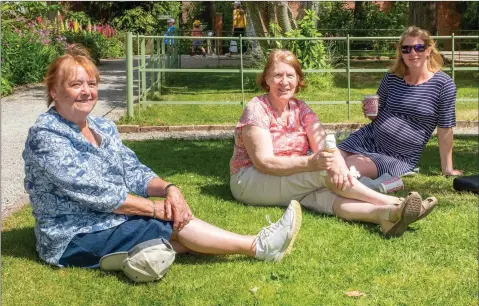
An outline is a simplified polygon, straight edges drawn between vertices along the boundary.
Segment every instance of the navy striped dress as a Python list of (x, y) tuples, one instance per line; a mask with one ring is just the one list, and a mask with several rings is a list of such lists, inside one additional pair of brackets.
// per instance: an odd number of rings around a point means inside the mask
[(456, 88), (452, 79), (445, 72), (436, 72), (431, 79), (424, 83), (417, 85), (408, 85), (404, 79), (388, 72), (382, 80), (377, 93), (380, 97), (380, 104), (377, 118), (369, 124), (356, 131), (338, 145), (341, 150), (356, 154), (361, 154), (371, 159), (376, 165), (378, 172), (378, 176), (388, 173), (394, 176), (399, 176), (412, 170), (417, 164), (428, 140), (436, 127), (447, 128), (455, 126), (455, 110)]

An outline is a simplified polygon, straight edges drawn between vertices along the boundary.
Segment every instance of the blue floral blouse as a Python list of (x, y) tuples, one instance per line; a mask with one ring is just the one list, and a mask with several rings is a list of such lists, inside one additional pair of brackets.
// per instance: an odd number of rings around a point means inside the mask
[(82, 135), (78, 126), (60, 116), (52, 107), (46, 112), (41, 115), (30, 129), (23, 153), (25, 164), (25, 188), (29, 194), (35, 220), (36, 247), (40, 257), (48, 263), (59, 266), (59, 260), (71, 240), (76, 234), (96, 232), (117, 226), (127, 220), (126, 216), (111, 212), (123, 204), (129, 191), (147, 198), (147, 185), (156, 174), (139, 162), (134, 152), (122, 144), (119, 134), (114, 123), (103, 118), (87, 116), (89, 127), (101, 137), (100, 147), (95, 147)]

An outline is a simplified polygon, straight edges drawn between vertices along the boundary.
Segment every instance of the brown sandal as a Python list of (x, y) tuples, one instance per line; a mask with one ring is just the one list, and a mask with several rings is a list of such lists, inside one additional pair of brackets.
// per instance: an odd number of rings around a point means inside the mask
[(408, 225), (418, 220), (418, 219), (421, 214), (422, 203), (422, 199), (420, 195), (416, 192), (412, 192), (404, 199), (400, 205), (402, 208), (401, 215), (398, 221), (388, 228), (382, 228), (382, 232), (386, 237), (399, 236), (403, 234), (407, 230)]
[[(426, 217), (429, 213), (430, 214), (438, 202), (437, 198), (433, 197), (428, 197), (428, 198), (422, 201), (421, 204), (421, 211), (417, 221), (422, 219)], [(404, 198), (399, 198), (400, 202), (404, 201)], [(397, 206), (395, 205), (399, 206), (401, 204), (393, 204), (393, 205)], [(411, 195), (411, 193), (408, 194)]]
[(429, 213), (431, 213), (434, 208), (438, 202), (438, 200), (434, 197), (428, 197), (427, 199), (422, 201), (421, 206), (421, 212), (418, 218), (418, 220), (425, 218)]

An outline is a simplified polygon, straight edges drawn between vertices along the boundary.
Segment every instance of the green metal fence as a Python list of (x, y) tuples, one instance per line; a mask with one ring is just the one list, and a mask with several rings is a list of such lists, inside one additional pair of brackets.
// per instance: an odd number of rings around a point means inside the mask
[[(307, 104), (348, 104), (348, 118), (350, 118), (350, 105), (361, 103), (361, 101), (351, 100), (351, 73), (368, 73), (387, 72), (386, 68), (372, 69), (365, 69), (351, 68), (351, 42), (356, 41), (388, 40), (397, 42), (400, 37), (353, 37), (348, 35), (344, 37), (295, 38), (259, 37), (209, 37), (187, 36), (156, 36), (134, 35), (128, 32), (127, 40), (127, 115), (133, 118), (134, 90), (135, 83), (137, 88), (137, 99), (140, 104), (159, 104), (163, 105), (180, 104), (241, 104), (244, 108), (245, 104), (244, 74), (260, 74), (262, 69), (248, 69), (244, 67), (244, 61), (243, 46), (246, 41), (275, 40), (279, 41), (292, 40), (307, 40), (342, 41), (346, 43), (346, 67), (337, 69), (305, 69), (304, 73), (347, 73), (347, 99), (342, 101), (308, 101)], [(156, 90), (161, 92), (162, 85), (168, 77), (168, 73), (237, 73), (241, 75), (240, 84), (242, 100), (236, 103), (221, 101), (147, 101), (148, 93)], [(237, 41), (240, 63), (239, 68), (211, 69), (197, 69), (181, 68), (181, 57), (175, 44), (170, 45), (166, 40), (176, 40)], [(453, 32), (452, 36), (432, 36), (437, 40), (451, 40), (451, 67), (444, 67), (442, 71), (450, 71), (453, 79), (456, 71), (479, 71), (479, 67), (456, 67), (455, 62), (455, 42), (464, 39), (479, 41), (479, 36), (455, 36)], [(136, 39), (138, 55), (135, 59), (133, 54), (134, 38)], [(456, 100), (459, 102), (477, 101), (478, 99), (465, 98)], [(147, 40), (149, 49), (147, 51)], [(137, 65), (133, 67), (136, 60)], [(136, 80), (134, 75), (136, 71)]]

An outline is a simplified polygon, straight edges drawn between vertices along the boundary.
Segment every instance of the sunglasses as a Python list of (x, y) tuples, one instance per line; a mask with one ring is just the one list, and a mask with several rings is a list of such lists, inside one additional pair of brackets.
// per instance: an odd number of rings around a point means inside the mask
[(402, 54), (407, 54), (411, 53), (412, 49), (414, 49), (416, 53), (420, 53), (424, 52), (427, 48), (428, 47), (424, 44), (416, 44), (414, 45), (405, 45), (401, 46), (401, 50)]

